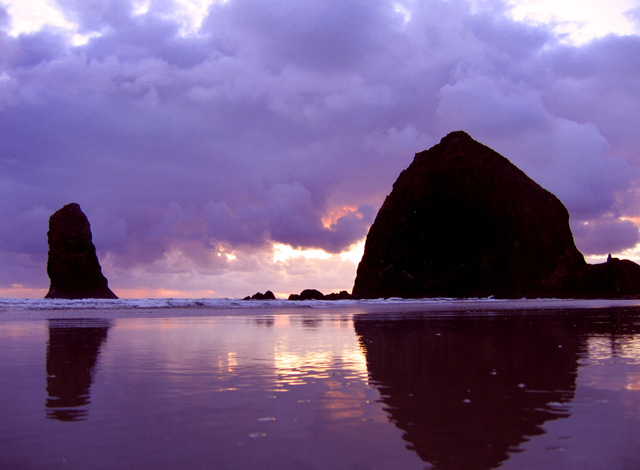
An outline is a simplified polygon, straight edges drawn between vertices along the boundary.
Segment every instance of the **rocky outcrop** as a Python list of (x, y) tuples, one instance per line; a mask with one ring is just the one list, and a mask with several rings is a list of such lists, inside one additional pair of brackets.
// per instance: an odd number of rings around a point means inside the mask
[(275, 300), (276, 298), (272, 291), (268, 290), (264, 293), (264, 294), (260, 292), (255, 293), (253, 296), (248, 296), (243, 299), (244, 300)]
[(299, 294), (291, 294), (288, 299), (297, 301), (300, 300), (345, 300), (353, 298), (347, 291), (341, 291), (338, 293), (323, 294), (323, 293), (315, 289), (305, 289)]
[(566, 277), (564, 284), (564, 290), (569, 296), (587, 298), (640, 298), (640, 266), (632, 261), (609, 257), (606, 263), (590, 265), (583, 269)]
[(333, 293), (327, 294), (324, 296), (324, 300), (348, 300), (352, 298), (351, 294), (344, 290), (337, 293)]
[(559, 200), (498, 153), (474, 140), (466, 133), (459, 131), (448, 135), (432, 148), (416, 155), (410, 166), (401, 173), (381, 208), (368, 234), (363, 257), (359, 265), (353, 291), (355, 298), (403, 297), (407, 298), (426, 297), (615, 297), (640, 294), (640, 267), (629, 261), (608, 263), (609, 267), (588, 265), (574, 243), (567, 210)]
[(291, 294), (287, 300), (324, 300), (324, 294), (316, 289), (305, 289), (299, 294)]
[(51, 281), (49, 291), (44, 298), (58, 298), (71, 299), (94, 298), (117, 299), (116, 295), (109, 289), (107, 280), (102, 273), (93, 242), (89, 221), (77, 203), (70, 203), (50, 216), (48, 236), (49, 249), (47, 271)]

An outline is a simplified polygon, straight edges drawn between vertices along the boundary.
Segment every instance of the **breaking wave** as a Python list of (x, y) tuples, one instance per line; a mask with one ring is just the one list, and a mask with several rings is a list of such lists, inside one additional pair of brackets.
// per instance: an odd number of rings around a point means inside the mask
[(373, 311), (389, 310), (398, 311), (469, 311), (543, 309), (634, 307), (640, 307), (640, 300), (586, 300), (564, 299), (503, 299), (483, 298), (461, 299), (444, 298), (412, 299), (395, 298), (363, 300), (321, 300), (293, 301), (281, 299), (271, 300), (247, 300), (228, 298), (206, 298), (194, 299), (186, 298), (122, 299), (83, 299), (79, 300), (0, 298), (0, 314), (25, 312), (96, 311), (126, 311), (135, 312), (155, 310), (187, 310), (199, 315), (210, 313), (214, 315), (225, 311), (248, 310), (337, 309)]

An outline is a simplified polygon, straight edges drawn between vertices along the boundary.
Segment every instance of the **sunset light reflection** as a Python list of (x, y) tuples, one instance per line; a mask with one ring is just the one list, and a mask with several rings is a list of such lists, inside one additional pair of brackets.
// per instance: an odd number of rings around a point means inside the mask
[[(594, 371), (599, 371), (599, 366), (605, 366), (609, 364), (615, 364), (619, 367), (634, 367), (640, 364), (640, 336), (636, 335), (625, 337), (613, 337), (601, 335), (589, 337), (587, 341), (588, 354), (584, 361), (584, 365), (594, 366)], [(629, 371), (614, 377), (595, 372), (588, 375), (588, 385), (601, 390), (625, 390), (636, 391), (640, 390), (640, 375), (636, 372)]]
[[(314, 339), (310, 345), (306, 340), (299, 344), (298, 339), (287, 336), (280, 336), (274, 346), (274, 365), (276, 377), (276, 387), (287, 389), (292, 386), (312, 383), (317, 380), (330, 378), (337, 371), (348, 371), (343, 379), (367, 381), (366, 360), (356, 341), (346, 341), (342, 334), (346, 332), (350, 335), (353, 330), (351, 321), (347, 322), (347, 327), (341, 323), (331, 322), (327, 325), (325, 321), (316, 323), (311, 320), (306, 322), (303, 320), (301, 324), (303, 331), (309, 330), (309, 339)], [(287, 316), (279, 316), (278, 318), (285, 317), (287, 321), (281, 321), (273, 325), (277, 328), (283, 326), (290, 332), (296, 331), (288, 326), (292, 320)], [(314, 329), (329, 327), (333, 332), (325, 335), (311, 335)]]

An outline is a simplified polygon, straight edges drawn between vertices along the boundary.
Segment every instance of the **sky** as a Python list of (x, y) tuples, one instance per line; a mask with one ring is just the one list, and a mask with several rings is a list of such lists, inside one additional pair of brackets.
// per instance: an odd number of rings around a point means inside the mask
[(89, 219), (102, 268), (112, 290), (121, 297), (240, 297), (270, 290), (282, 297), (312, 287), (327, 293), (351, 289), (367, 232), (392, 184), (417, 153), (430, 147), (451, 131), (462, 130), (505, 156), (562, 201), (568, 209), (577, 246), (590, 262), (602, 261), (608, 253), (640, 262), (640, 0), (406, 0), (369, 2), (361, 0), (215, 0), (0, 0), (0, 297), (43, 297), (50, 285), (46, 272), (48, 218), (65, 204), (77, 201)]

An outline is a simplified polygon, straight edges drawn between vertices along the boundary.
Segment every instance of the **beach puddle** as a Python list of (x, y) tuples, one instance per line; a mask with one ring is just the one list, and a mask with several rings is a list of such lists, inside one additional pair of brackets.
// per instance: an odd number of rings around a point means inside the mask
[(452, 314), (375, 312), (348, 308), (321, 310), (304, 308), (294, 313), (260, 313), (189, 317), (135, 318), (99, 318), (75, 312), (75, 318), (3, 321), (0, 325), (0, 399), (3, 403), (0, 424), (0, 468), (302, 468), (413, 469), (639, 468), (640, 462), (640, 317), (633, 310), (509, 311)]

